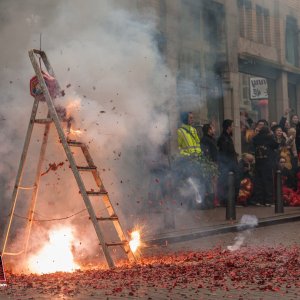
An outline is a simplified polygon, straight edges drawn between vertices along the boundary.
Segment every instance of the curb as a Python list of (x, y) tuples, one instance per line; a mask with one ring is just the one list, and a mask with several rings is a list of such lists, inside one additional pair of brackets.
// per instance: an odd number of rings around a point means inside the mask
[[(144, 241), (147, 246), (161, 246), (167, 243), (174, 243), (188, 241), (204, 237), (233, 232), (243, 231), (248, 229), (248, 227), (241, 227), (240, 224), (235, 224), (233, 225), (220, 225), (212, 226), (212, 228), (198, 231), (192, 233), (188, 233), (170, 236), (160, 237), (150, 239)], [(255, 228), (265, 227), (284, 223), (300, 221), (300, 213), (296, 214), (293, 214), (277, 216), (274, 217), (262, 218), (258, 221), (258, 225)]]

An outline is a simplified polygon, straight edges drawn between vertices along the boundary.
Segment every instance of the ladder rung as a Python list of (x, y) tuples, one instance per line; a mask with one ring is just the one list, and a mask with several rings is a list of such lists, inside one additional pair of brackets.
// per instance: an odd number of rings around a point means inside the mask
[(43, 119), (35, 119), (34, 122), (40, 124), (48, 124), (53, 122), (54, 121), (50, 118), (47, 118)]
[(122, 242), (118, 242), (106, 243), (106, 246), (110, 247), (111, 246), (121, 246), (129, 244), (128, 243), (128, 241), (120, 241)]
[(17, 186), (18, 189), (25, 190), (30, 190), (36, 188), (36, 185), (32, 186), (26, 187), (21, 186)]
[(90, 167), (88, 166), (77, 166), (77, 169), (80, 171), (93, 171), (97, 169), (97, 167), (95, 166)]
[(85, 144), (84, 143), (75, 141), (76, 140), (68, 140), (67, 142), (69, 146), (80, 147), (81, 147)]
[(111, 221), (118, 220), (118, 218), (115, 214), (115, 216), (107, 217), (97, 217), (96, 219), (99, 221)]
[(108, 194), (107, 191), (87, 191), (87, 194), (93, 196), (104, 195)]

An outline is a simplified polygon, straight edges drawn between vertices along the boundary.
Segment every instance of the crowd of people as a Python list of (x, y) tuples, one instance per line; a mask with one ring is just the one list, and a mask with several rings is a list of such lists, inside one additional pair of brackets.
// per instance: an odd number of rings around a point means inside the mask
[(294, 114), (288, 120), (289, 110), (287, 110), (279, 122), (273, 122), (269, 124), (267, 120), (262, 119), (257, 122), (253, 122), (250, 118), (241, 118), (242, 149), (243, 153), (239, 156), (235, 149), (234, 143), (232, 138), (233, 130), (233, 120), (227, 119), (223, 121), (221, 135), (216, 139), (214, 124), (204, 124), (202, 127), (202, 135), (199, 137), (196, 130), (193, 126), (193, 114), (188, 112), (181, 113), (181, 126), (177, 129), (179, 154), (187, 161), (198, 161), (204, 158), (218, 168), (218, 173), (213, 180), (208, 183), (213, 187), (214, 199), (214, 206), (225, 206), (227, 202), (228, 192), (228, 176), (229, 172), (233, 172), (235, 180), (235, 187), (236, 203), (240, 205), (245, 205), (270, 206), (274, 204), (274, 175), (279, 169), (281, 173), (282, 185), (284, 204), (288, 206), (300, 206), (300, 124), (298, 116)]

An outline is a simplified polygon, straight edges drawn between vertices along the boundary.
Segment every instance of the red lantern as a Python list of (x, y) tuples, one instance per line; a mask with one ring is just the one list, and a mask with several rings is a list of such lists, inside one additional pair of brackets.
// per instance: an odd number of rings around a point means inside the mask
[[(45, 96), (44, 98), (43, 92), (38, 79), (37, 76), (35, 76), (31, 78), (30, 83), (30, 94), (35, 98), (40, 101), (46, 101)], [(59, 90), (58, 85), (54, 77), (50, 76), (49, 74), (43, 71), (42, 70), (42, 74), (49, 91), (51, 97), (54, 98), (59, 94)]]

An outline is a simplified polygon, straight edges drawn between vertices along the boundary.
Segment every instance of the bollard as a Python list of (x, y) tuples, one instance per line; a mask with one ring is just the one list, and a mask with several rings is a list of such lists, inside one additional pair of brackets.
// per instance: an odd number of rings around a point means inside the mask
[(277, 170), (275, 174), (275, 213), (284, 213), (284, 209), (282, 193), (282, 186), (281, 171), (279, 170)]
[(235, 176), (233, 172), (229, 172), (228, 175), (228, 196), (226, 210), (226, 220), (236, 220), (236, 215), (235, 196), (235, 180), (234, 176)]

